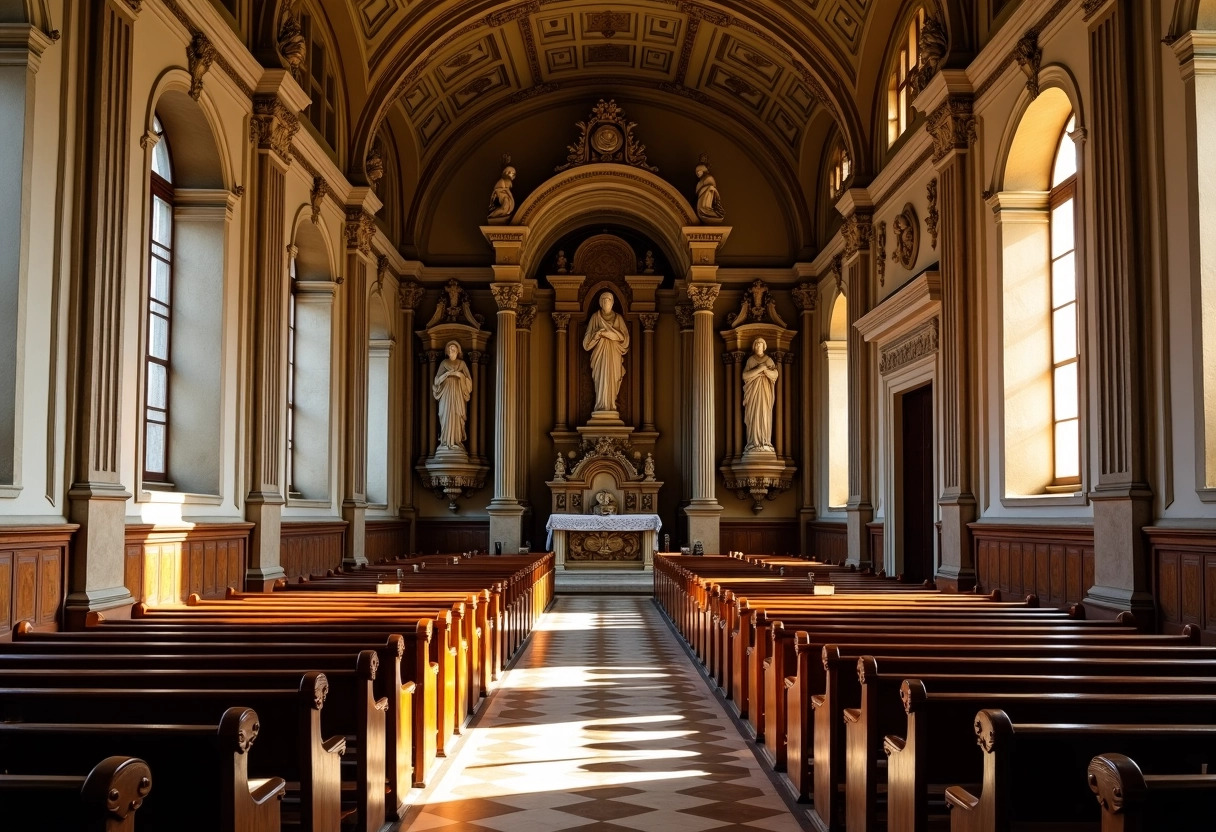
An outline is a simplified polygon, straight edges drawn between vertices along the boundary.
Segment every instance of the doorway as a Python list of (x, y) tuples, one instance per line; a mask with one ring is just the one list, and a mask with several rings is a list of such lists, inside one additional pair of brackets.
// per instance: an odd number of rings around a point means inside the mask
[(933, 578), (935, 573), (935, 494), (933, 436), (933, 387), (930, 383), (903, 393), (899, 398), (901, 452), (897, 458), (899, 552), (902, 558), (902, 572), (906, 581), (916, 583)]

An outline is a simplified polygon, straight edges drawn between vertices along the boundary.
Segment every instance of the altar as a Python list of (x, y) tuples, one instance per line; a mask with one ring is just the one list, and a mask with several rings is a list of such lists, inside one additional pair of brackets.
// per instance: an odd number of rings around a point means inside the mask
[(653, 569), (653, 557), (662, 523), (657, 514), (594, 515), (572, 514), (553, 514), (545, 525), (549, 535), (545, 548), (551, 544), (556, 556), (557, 569), (592, 568)]

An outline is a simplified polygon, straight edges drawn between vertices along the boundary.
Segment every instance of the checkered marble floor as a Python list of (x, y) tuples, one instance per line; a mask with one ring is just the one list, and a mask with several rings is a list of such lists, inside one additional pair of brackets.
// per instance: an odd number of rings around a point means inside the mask
[(401, 828), (409, 832), (432, 830), (524, 832), (576, 829), (586, 832), (700, 832), (704, 830), (762, 830), (797, 832), (804, 828), (794, 817), (648, 597), (560, 596), (552, 609), (540, 620), (523, 655), (492, 695), (474, 729), (467, 731), (448, 769), (411, 810)]

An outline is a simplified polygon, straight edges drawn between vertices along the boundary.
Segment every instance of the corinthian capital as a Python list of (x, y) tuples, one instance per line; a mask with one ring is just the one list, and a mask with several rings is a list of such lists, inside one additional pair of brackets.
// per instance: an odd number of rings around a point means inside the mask
[(250, 140), (260, 149), (271, 150), (278, 154), (289, 165), (292, 158), (292, 141), (300, 126), (298, 117), (275, 95), (255, 95), (253, 101), (253, 112), (250, 124)]
[(808, 283), (797, 285), (791, 292), (792, 298), (797, 308), (802, 312), (813, 311), (817, 308), (818, 293), (814, 284)]
[(346, 212), (346, 240), (348, 249), (356, 249), (364, 254), (371, 254), (371, 244), (375, 234), (375, 225), (373, 216), (360, 206), (348, 206)]
[(857, 211), (847, 217), (842, 228), (842, 234), (845, 245), (844, 253), (847, 258), (861, 251), (869, 251), (873, 234), (872, 217), (870, 213)]
[(976, 120), (972, 110), (973, 100), (972, 95), (956, 94), (948, 97), (927, 119), (926, 128), (934, 140), (934, 161), (940, 161), (953, 150), (967, 150), (977, 139)]
[(519, 304), (517, 311), (517, 316), (516, 325), (518, 330), (530, 332), (536, 318), (537, 308), (535, 304)]
[(566, 331), (568, 327), (570, 319), (570, 313), (564, 312), (552, 312), (551, 316), (554, 322), (556, 330), (560, 332)]
[(517, 311), (522, 288), (519, 284), (509, 283), (495, 283), (490, 286), (491, 291), (499, 311)]
[(706, 284), (700, 285), (689, 286), (687, 291), (695, 312), (705, 310), (712, 311), (715, 302), (721, 287), (717, 284)]
[(656, 313), (643, 313), (639, 315), (639, 319), (642, 324), (644, 332), (653, 332), (657, 325), (660, 316)]
[(399, 298), (400, 308), (404, 311), (412, 311), (416, 309), (424, 294), (424, 289), (419, 283), (412, 281), (408, 281), (401, 284), (399, 288)]

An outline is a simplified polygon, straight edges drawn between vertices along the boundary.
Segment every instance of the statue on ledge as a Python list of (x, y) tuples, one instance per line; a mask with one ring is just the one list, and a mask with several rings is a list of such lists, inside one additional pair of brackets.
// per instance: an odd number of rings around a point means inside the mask
[(432, 393), (437, 402), (440, 427), (437, 449), (463, 452), (466, 435), (467, 403), (470, 399), (473, 385), (469, 369), (462, 357), (462, 349), (457, 341), (449, 341), (445, 349), (447, 358), (441, 362), (433, 382)]
[(599, 310), (591, 314), (583, 340), (583, 348), (590, 353), (591, 370), (596, 393), (595, 412), (616, 412), (616, 401), (625, 370), (624, 358), (630, 345), (630, 336), (628, 326), (622, 315), (613, 311), (614, 295), (606, 290), (599, 297)]
[(513, 183), (516, 176), (516, 169), (512, 166), (510, 156), (504, 155), (502, 172), (492, 191), (487, 219), (490, 224), (504, 224), (508, 222), (515, 210), (515, 202), (512, 192)]
[(743, 372), (743, 407), (747, 438), (744, 454), (755, 451), (775, 452), (772, 442), (773, 411), (775, 398), (775, 385), (779, 372), (773, 359), (765, 354), (767, 343), (763, 338), (756, 338), (753, 344), (753, 353), (748, 359)]

